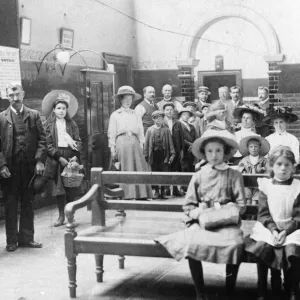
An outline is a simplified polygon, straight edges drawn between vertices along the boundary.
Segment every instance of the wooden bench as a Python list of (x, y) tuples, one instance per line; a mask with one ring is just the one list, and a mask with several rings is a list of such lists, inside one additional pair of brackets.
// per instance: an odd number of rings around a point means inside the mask
[[(91, 171), (91, 181), (93, 185), (86, 195), (74, 202), (67, 204), (65, 211), (68, 220), (67, 229), (65, 236), (65, 253), (68, 263), (70, 298), (76, 298), (76, 256), (80, 253), (90, 253), (95, 254), (96, 266), (96, 276), (97, 282), (103, 282), (103, 254), (119, 255), (119, 268), (124, 269), (124, 255), (136, 256), (159, 257), (171, 257), (164, 247), (154, 241), (155, 238), (161, 235), (172, 233), (184, 228), (182, 208), (183, 201), (165, 200), (152, 201), (110, 200), (104, 197), (105, 194), (121, 198), (124, 195), (121, 189), (110, 190), (105, 187), (106, 184), (118, 184), (123, 183), (128, 184), (175, 185), (188, 185), (193, 173), (132, 172), (103, 172), (101, 168), (93, 168)], [(77, 210), (91, 204), (91, 227), (77, 233), (75, 230), (74, 215)], [(106, 210), (126, 211), (131, 210), (141, 211), (141, 215), (132, 217), (127, 217), (122, 213), (117, 214), (115, 218), (106, 221), (105, 214)], [(257, 186), (257, 175), (244, 175), (244, 181), (246, 186)], [(245, 235), (249, 234), (255, 221), (242, 220), (242, 228)], [(165, 212), (164, 217), (150, 217), (142, 211), (148, 211)], [(257, 214), (257, 206), (247, 206), (247, 214)], [(249, 258), (245, 257), (243, 261), (250, 262)]]

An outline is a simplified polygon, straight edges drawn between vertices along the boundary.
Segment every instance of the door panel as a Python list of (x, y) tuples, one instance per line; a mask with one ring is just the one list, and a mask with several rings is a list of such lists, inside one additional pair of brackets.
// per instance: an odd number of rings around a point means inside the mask
[(226, 86), (230, 88), (231, 87), (235, 85), (236, 85), (236, 75), (221, 75), (213, 76), (215, 75), (211, 76), (203, 76), (203, 82), (205, 87), (206, 85), (209, 89), (211, 93), (210, 98), (211, 101), (219, 99), (219, 96), (218, 91), (219, 87)]

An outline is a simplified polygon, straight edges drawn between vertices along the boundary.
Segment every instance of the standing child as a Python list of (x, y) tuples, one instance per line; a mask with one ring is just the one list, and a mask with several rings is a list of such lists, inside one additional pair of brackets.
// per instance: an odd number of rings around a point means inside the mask
[(76, 156), (80, 162), (80, 158), (79, 146), (81, 143), (78, 127), (75, 122), (71, 119), (76, 113), (78, 106), (76, 98), (71, 95), (64, 93), (59, 93), (57, 98), (44, 98), (42, 106), (43, 114), (48, 117), (46, 122), (47, 148), (48, 158), (47, 156), (45, 175), (54, 180), (52, 195), (56, 196), (59, 214), (58, 218), (54, 225), (56, 227), (63, 225), (65, 217), (64, 212), (65, 203), (71, 202), (77, 196), (82, 192), (80, 187), (76, 188), (70, 188), (64, 187), (61, 178), (61, 174), (69, 159)]
[(183, 208), (191, 224), (187, 229), (164, 236), (158, 238), (157, 241), (163, 245), (173, 257), (177, 260), (188, 257), (190, 269), (197, 295), (197, 300), (205, 299), (205, 291), (202, 266), (202, 261), (217, 263), (222, 264), (226, 264), (226, 286), (228, 294), (232, 294), (234, 289), (239, 266), (244, 248), (243, 233), (240, 227), (240, 222), (239, 213), (243, 213), (245, 206), (244, 188), (242, 175), (237, 171), (232, 169), (223, 162), (229, 159), (236, 152), (238, 147), (234, 135), (225, 130), (207, 130), (202, 136), (194, 142), (192, 149), (195, 156), (209, 161), (201, 170), (194, 174), (189, 184)]
[[(149, 127), (146, 133), (144, 149), (144, 155), (146, 160), (150, 166), (152, 171), (167, 172), (175, 157), (175, 152), (171, 133), (168, 127), (162, 126), (164, 121), (164, 113), (158, 110), (152, 113), (152, 118), (154, 122), (153, 126)], [(161, 186), (161, 192), (159, 195), (159, 187), (154, 185), (155, 193), (153, 198), (156, 199), (160, 197), (162, 199), (166, 199), (165, 187)]]
[[(266, 173), (267, 158), (266, 160), (265, 156), (269, 153), (270, 145), (267, 140), (262, 137), (258, 135), (252, 135), (242, 139), (239, 146), (239, 150), (241, 154), (244, 158), (239, 162), (238, 169), (241, 173), (252, 174), (261, 174)], [(250, 188), (245, 186), (246, 205), (258, 205), (259, 191), (257, 187)]]
[[(181, 154), (180, 160), (181, 170), (183, 172), (194, 172), (194, 157), (192, 153), (192, 145), (196, 138), (196, 132), (194, 126), (188, 123), (188, 121), (193, 115), (191, 111), (185, 108), (184, 108), (178, 114), (179, 118), (179, 122), (175, 123), (173, 127), (173, 138), (176, 150), (177, 148)], [(183, 187), (182, 191), (186, 190)]]
[(296, 300), (299, 295), (298, 290), (300, 262), (300, 181), (292, 177), (295, 167), (295, 156), (288, 146), (277, 146), (271, 153), (269, 159), (269, 166), (271, 173), (271, 178), (258, 178), (258, 184), (260, 192), (259, 203), (258, 221), (253, 228), (251, 236), (246, 241), (246, 251), (256, 256), (259, 260), (257, 265), (258, 269), (258, 299), (263, 300), (267, 298), (267, 279), (268, 267), (277, 275), (271, 279), (271, 284), (273, 292), (273, 299), (279, 299), (281, 291), (281, 284), (280, 271), (282, 267), (285, 274), (285, 287), (289, 294), (287, 299)]

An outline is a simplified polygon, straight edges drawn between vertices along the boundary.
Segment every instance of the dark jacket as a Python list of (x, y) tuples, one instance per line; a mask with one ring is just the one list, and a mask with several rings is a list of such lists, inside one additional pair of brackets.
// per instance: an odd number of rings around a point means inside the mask
[[(161, 127), (162, 140), (162, 144), (164, 151), (164, 162), (166, 165), (169, 161), (171, 155), (175, 155), (175, 152), (172, 138), (170, 130), (166, 127)], [(153, 158), (154, 142), (155, 128), (156, 127), (153, 126), (149, 127), (146, 133), (144, 149), (144, 155), (147, 162), (151, 165), (153, 162)]]
[(267, 160), (265, 157), (261, 156), (259, 156), (258, 162), (254, 165), (251, 163), (249, 155), (245, 157), (239, 162), (238, 169), (241, 173), (254, 174), (261, 174), (266, 173), (267, 165)]
[[(32, 167), (35, 166), (38, 161), (45, 163), (47, 155), (46, 150), (46, 136), (40, 117), (39, 112), (35, 110), (29, 108), (24, 105), (23, 108), (23, 119), (26, 129), (25, 147), (25, 151), (28, 161)], [(14, 132), (13, 128), (13, 124), (11, 116), (11, 111), (10, 107), (4, 111), (0, 113), (0, 136), (1, 140), (0, 153), (0, 167), (6, 165), (10, 169), (12, 164), (13, 142), (14, 137), (13, 136)]]
[[(44, 175), (53, 179), (56, 174), (57, 167), (59, 162), (59, 158), (62, 156), (58, 149), (58, 145), (57, 147), (58, 142), (57, 133), (56, 120), (52, 121), (54, 122), (48, 121), (46, 122), (45, 127), (47, 139), (47, 155), (48, 153)], [(78, 126), (76, 124), (73, 120), (66, 120), (66, 132), (70, 135), (72, 139), (78, 142), (81, 142), (81, 139), (80, 139)], [(81, 156), (79, 154), (75, 156)], [(82, 149), (78, 149), (79, 151)]]

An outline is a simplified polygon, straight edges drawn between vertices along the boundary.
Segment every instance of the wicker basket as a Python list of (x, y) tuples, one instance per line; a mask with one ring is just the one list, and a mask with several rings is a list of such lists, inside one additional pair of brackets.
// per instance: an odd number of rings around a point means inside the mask
[(84, 176), (83, 174), (69, 174), (69, 176), (65, 176), (61, 175), (62, 182), (65, 187), (78, 187), (80, 186)]

